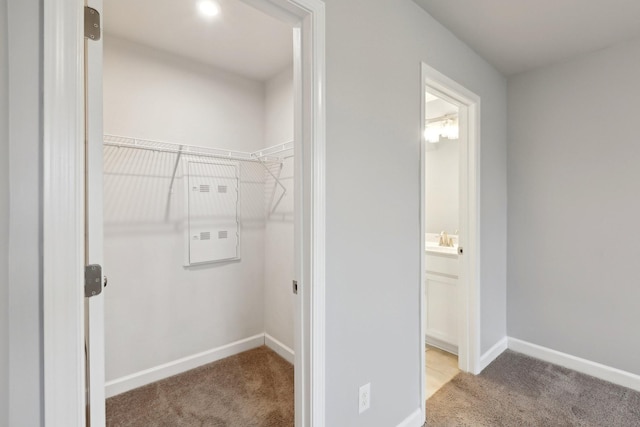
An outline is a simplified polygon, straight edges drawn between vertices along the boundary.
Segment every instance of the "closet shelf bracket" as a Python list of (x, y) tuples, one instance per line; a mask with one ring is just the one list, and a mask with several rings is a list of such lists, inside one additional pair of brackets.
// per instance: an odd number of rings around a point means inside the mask
[[(270, 212), (271, 214), (274, 213), (280, 203), (286, 194), (287, 190), (280, 180), (269, 168), (265, 162), (262, 157), (258, 157), (255, 153), (251, 153), (260, 163), (269, 174), (275, 181), (276, 184), (281, 187), (282, 193), (273, 207)], [(280, 167), (282, 167), (282, 163), (280, 163)]]
[(171, 197), (173, 192), (173, 188), (178, 168), (183, 151), (183, 147), (181, 144), (178, 150), (176, 158), (170, 183), (169, 188), (165, 210), (165, 222), (168, 222), (170, 214)]

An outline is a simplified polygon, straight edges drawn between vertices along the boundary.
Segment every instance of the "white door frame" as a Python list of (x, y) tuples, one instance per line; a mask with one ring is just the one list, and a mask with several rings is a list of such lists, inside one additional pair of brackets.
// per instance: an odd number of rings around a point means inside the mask
[[(50, 0), (43, 3), (43, 170), (43, 242), (44, 414), (45, 426), (85, 426), (84, 320), (83, 270), (84, 266), (84, 40), (84, 1)], [(276, 17), (287, 20), (295, 26), (295, 46), (301, 54), (295, 61), (301, 80), (295, 95), (299, 112), (295, 137), (300, 166), (297, 171), (302, 193), (300, 225), (303, 232), (299, 243), (303, 253), (296, 259), (301, 302), (296, 323), (300, 325), (295, 335), (303, 350), (296, 353), (296, 426), (324, 427), (325, 421), (325, 55), (325, 6), (321, 0), (244, 0)]]
[[(85, 229), (84, 244), (86, 265), (104, 265), (104, 240), (103, 195), (104, 191), (103, 142), (103, 39), (91, 40), (85, 38), (84, 50), (85, 58), (84, 79), (85, 83), (84, 100), (85, 112), (91, 112), (85, 116), (85, 142), (84, 146), (85, 164), (85, 178), (84, 182), (85, 192)], [(106, 425), (105, 367), (105, 293), (102, 292), (90, 298), (84, 298), (85, 320), (85, 337), (86, 365), (85, 370), (87, 395), (87, 424), (93, 426)], [(83, 0), (87, 6), (96, 10), (99, 14), (103, 14), (103, 0)], [(101, 272), (99, 281), (102, 287), (103, 276)]]
[[(480, 367), (480, 279), (479, 270), (480, 248), (480, 236), (479, 232), (480, 216), (479, 204), (480, 172), (480, 97), (453, 80), (426, 64), (422, 62), (421, 97), (421, 111), (422, 135), (424, 136), (426, 103), (425, 94), (427, 90), (460, 107), (459, 121), (460, 131), (460, 212), (459, 244), (464, 250), (464, 254), (459, 256), (459, 316), (459, 340), (458, 347), (459, 367), (462, 371), (478, 374)], [(426, 394), (425, 337), (424, 322), (426, 314), (425, 297), (425, 223), (426, 203), (425, 198), (426, 142), (423, 136), (421, 144), (420, 175), (420, 288), (420, 345), (421, 401), (423, 413), (426, 417)]]

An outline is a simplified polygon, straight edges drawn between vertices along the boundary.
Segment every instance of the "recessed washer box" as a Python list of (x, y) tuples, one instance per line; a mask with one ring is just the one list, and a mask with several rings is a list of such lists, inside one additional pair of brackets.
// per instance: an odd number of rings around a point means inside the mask
[(239, 246), (240, 232), (238, 208), (239, 204), (239, 167), (237, 163), (194, 161), (188, 160), (183, 163), (185, 174), (186, 211), (187, 223), (185, 235), (186, 246), (185, 265), (187, 266), (240, 259)]

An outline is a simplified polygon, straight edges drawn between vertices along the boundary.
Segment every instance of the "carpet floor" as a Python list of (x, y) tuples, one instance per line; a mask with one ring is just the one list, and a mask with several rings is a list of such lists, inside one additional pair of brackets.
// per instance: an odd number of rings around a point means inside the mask
[(595, 378), (510, 351), (506, 351), (500, 356), (478, 376), (461, 373), (427, 400), (427, 427), (470, 426), (477, 427), (488, 426), (527, 426), (634, 427), (640, 426), (640, 393)]
[(294, 425), (294, 367), (267, 347), (263, 346), (195, 369), (110, 398), (106, 400), (107, 427), (158, 427), (162, 426), (173, 427), (191, 426), (214, 427), (285, 427)]

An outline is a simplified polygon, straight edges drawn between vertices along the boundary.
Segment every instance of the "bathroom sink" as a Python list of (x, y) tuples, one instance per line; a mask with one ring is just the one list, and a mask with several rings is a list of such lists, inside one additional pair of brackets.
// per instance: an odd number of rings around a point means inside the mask
[(452, 246), (454, 247), (439, 246), (437, 242), (426, 242), (425, 245), (425, 251), (429, 252), (445, 254), (457, 254), (457, 245)]

